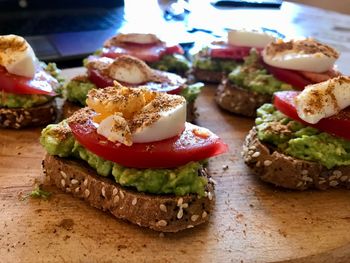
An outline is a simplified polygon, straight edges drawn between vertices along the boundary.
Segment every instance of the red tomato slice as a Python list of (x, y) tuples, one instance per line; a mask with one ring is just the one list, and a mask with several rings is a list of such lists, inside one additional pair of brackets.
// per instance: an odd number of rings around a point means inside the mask
[(341, 75), (342, 74), (335, 69), (332, 69), (325, 72), (319, 73), (307, 71), (299, 71), (300, 74), (313, 83), (317, 83), (329, 80), (330, 79)]
[[(212, 58), (233, 59), (237, 60), (241, 60), (245, 57), (249, 56), (251, 48), (252, 47), (230, 45), (225, 43), (215, 43), (217, 44), (213, 44), (209, 47), (210, 53), (209, 53)], [(261, 48), (256, 50), (261, 51)]]
[(206, 129), (187, 123), (184, 132), (179, 136), (173, 137), (169, 139), (151, 143), (138, 143), (131, 146), (126, 146), (120, 143), (113, 143), (97, 133), (95, 126), (91, 119), (84, 122), (70, 122), (69, 125), (77, 141), (87, 149), (104, 159), (109, 160), (127, 167), (140, 168), (174, 168), (188, 163), (192, 161), (199, 161), (226, 152), (228, 149), (227, 145), (222, 142), (220, 138)]
[(302, 75), (297, 71), (293, 70), (284, 69), (271, 66), (264, 63), (265, 68), (277, 79), (281, 81), (289, 84), (298, 89), (304, 89), (307, 85), (315, 83), (309, 80)]
[[(180, 77), (175, 74), (171, 73), (163, 73), (165, 74), (171, 79), (173, 80), (174, 84), (165, 83), (149, 82), (142, 83), (138, 84), (132, 84), (119, 81), (118, 82), (124, 86), (131, 87), (137, 87), (142, 86), (146, 87), (151, 90), (156, 91), (162, 92), (166, 92), (170, 94), (179, 94), (180, 92), (183, 88), (185, 81)], [(95, 84), (98, 88), (103, 88), (115, 85), (113, 83), (114, 80), (108, 76), (102, 74), (96, 69), (91, 69), (89, 68), (87, 72), (88, 72), (88, 76), (89, 80)]]
[(114, 46), (107, 48), (103, 48), (102, 52), (102, 56), (110, 57), (111, 58), (115, 58), (122, 55), (130, 55), (138, 58), (146, 62), (155, 62), (160, 60), (163, 55), (170, 54), (184, 54), (183, 50), (180, 45), (167, 46), (163, 43), (157, 44), (145, 44), (127, 43), (123, 43), (118, 46)]
[(89, 80), (95, 84), (98, 88), (103, 88), (111, 86), (113, 86), (113, 79), (105, 75), (103, 75), (96, 69), (88, 69), (88, 72), (87, 70)]
[(19, 94), (39, 94), (55, 96), (56, 94), (53, 88), (59, 85), (58, 81), (45, 71), (41, 69), (37, 71), (32, 79), (25, 77), (8, 73), (4, 67), (0, 66), (0, 90), (10, 93)]
[(310, 124), (306, 122), (299, 118), (296, 108), (295, 109), (294, 98), (301, 92), (295, 91), (286, 91), (284, 92), (276, 92), (274, 95), (274, 104), (276, 108), (287, 116), (295, 120), (318, 129), (336, 136), (342, 137), (350, 140), (350, 135), (349, 131), (350, 127), (350, 107), (343, 110), (337, 114), (327, 118), (321, 119), (318, 123), (314, 124)]

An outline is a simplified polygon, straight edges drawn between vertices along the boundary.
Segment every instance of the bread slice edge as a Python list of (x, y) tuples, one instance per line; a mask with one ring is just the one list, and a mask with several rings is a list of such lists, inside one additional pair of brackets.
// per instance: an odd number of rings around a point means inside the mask
[(249, 132), (245, 139), (243, 147), (242, 155), (246, 164), (264, 181), (282, 187), (295, 190), (318, 189), (325, 190), (331, 188), (345, 187), (350, 189), (350, 166), (339, 166), (332, 169), (328, 169), (320, 163), (298, 159), (284, 154), (272, 149), (266, 144), (262, 142), (258, 139), (256, 127), (253, 127)]
[(210, 179), (208, 184), (205, 197), (200, 197), (196, 194), (189, 194), (184, 196), (166, 195), (159, 195), (143, 193), (122, 186), (110, 179), (99, 175), (91, 168), (86, 165), (81, 161), (62, 158), (47, 154), (43, 161), (43, 168), (47, 181), (65, 192), (72, 194), (75, 197), (82, 199), (89, 204), (94, 207), (110, 213), (117, 218), (123, 219), (140, 226), (150, 228), (157, 231), (168, 232), (175, 232), (189, 228), (208, 222), (209, 217), (212, 212), (215, 202), (214, 185)]

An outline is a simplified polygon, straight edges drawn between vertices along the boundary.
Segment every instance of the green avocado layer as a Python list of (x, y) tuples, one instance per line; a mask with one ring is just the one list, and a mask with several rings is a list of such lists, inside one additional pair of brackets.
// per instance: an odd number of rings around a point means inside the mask
[[(15, 108), (29, 108), (37, 106), (44, 104), (49, 101), (50, 101), (55, 97), (39, 94), (17, 94), (0, 91), (0, 107)], [(50, 63), (46, 65), (45, 63), (41, 62), (41, 66), (51, 75), (58, 80), (61, 85), (64, 80), (59, 77), (60, 71), (57, 67), (55, 63)], [(59, 95), (61, 91), (61, 87), (57, 89), (59, 90), (55, 90)]]
[(249, 56), (245, 58), (243, 64), (235, 68), (228, 76), (230, 82), (240, 87), (256, 92), (263, 94), (267, 94), (272, 95), (274, 92), (284, 90), (291, 90), (292, 86), (278, 80), (271, 74), (265, 69), (260, 60), (261, 58), (254, 49), (252, 49)]
[(197, 54), (193, 57), (193, 67), (196, 68), (203, 70), (206, 70), (218, 72), (224, 72), (228, 73), (235, 69), (240, 63), (235, 60), (231, 59), (220, 59), (212, 58), (204, 54), (207, 54), (207, 48), (204, 48)]
[[(49, 154), (65, 158), (74, 158), (86, 161), (88, 165), (95, 169), (98, 174), (102, 176), (113, 176), (116, 182), (121, 185), (135, 188), (139, 191), (157, 194), (166, 194), (185, 195), (190, 193), (194, 193), (204, 197), (205, 187), (207, 184), (207, 178), (198, 175), (198, 171), (202, 168), (202, 164), (198, 162), (191, 162), (175, 169), (142, 169), (128, 168), (107, 160), (105, 160), (86, 149), (77, 142), (70, 131), (68, 124), (64, 121), (58, 124), (52, 124), (46, 127), (42, 132), (40, 140), (41, 144), (45, 147)], [(63, 128), (67, 131), (63, 137), (58, 135), (58, 131)]]
[(8, 93), (3, 91), (0, 94), (0, 107), (15, 108), (30, 108), (32, 107), (41, 105), (53, 99), (53, 97), (39, 94), (28, 95)]
[(182, 55), (178, 54), (173, 54), (169, 55), (164, 55), (159, 61), (151, 63), (149, 63), (150, 67), (163, 71), (171, 72), (176, 73), (182, 75), (189, 70), (190, 66), (191, 66), (189, 61)]
[(80, 105), (85, 106), (86, 104), (86, 100), (88, 92), (92, 89), (96, 89), (97, 88), (95, 84), (89, 81), (88, 80), (83, 82), (84, 81), (70, 80), (65, 87), (64, 95), (67, 100), (71, 102), (79, 103)]
[(258, 133), (258, 137), (260, 141), (273, 145), (275, 147), (281, 152), (299, 159), (317, 162), (330, 169), (336, 166), (346, 165), (350, 165), (350, 141), (337, 137), (302, 124), (287, 117), (276, 109), (272, 104), (265, 104), (257, 110), (256, 126)]

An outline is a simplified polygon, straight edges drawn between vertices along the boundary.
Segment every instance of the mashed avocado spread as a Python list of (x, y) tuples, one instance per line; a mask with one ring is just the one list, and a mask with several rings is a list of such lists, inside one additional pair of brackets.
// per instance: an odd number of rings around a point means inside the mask
[(187, 71), (188, 71), (190, 67), (190, 63), (183, 55), (177, 54), (173, 54), (171, 55), (164, 55), (159, 61), (151, 63), (150, 64), (151, 67), (158, 70), (176, 73), (182, 75)]
[(318, 162), (330, 169), (336, 166), (346, 165), (350, 165), (350, 141), (340, 138), (307, 126), (288, 118), (280, 112), (274, 108), (273, 104), (265, 104), (257, 110), (256, 126), (258, 133), (258, 137), (261, 141), (269, 144), (277, 148), (281, 152), (299, 159)]
[(245, 88), (249, 90), (263, 94), (267, 94), (272, 95), (274, 92), (284, 90), (292, 90), (292, 86), (276, 79), (273, 75), (269, 74), (260, 61), (260, 57), (254, 49), (252, 49), (249, 56), (244, 59), (244, 63), (233, 70), (228, 76), (230, 82), (239, 86), (240, 87)]
[(185, 195), (191, 193), (195, 193), (203, 197), (207, 183), (207, 179), (198, 175), (198, 171), (203, 165), (198, 162), (191, 162), (175, 169), (137, 169), (124, 167), (116, 163), (103, 159), (81, 146), (74, 138), (66, 122), (64, 121), (58, 124), (52, 124), (46, 127), (42, 132), (40, 140), (41, 144), (45, 147), (49, 154), (63, 157), (80, 159), (86, 161), (91, 167), (95, 169), (98, 174), (104, 176), (113, 176), (116, 182), (123, 186), (132, 187), (136, 188), (139, 192), (145, 192), (157, 194), (166, 194)]
[(66, 86), (65, 87), (64, 95), (67, 100), (73, 102), (79, 103), (80, 105), (85, 106), (86, 104), (86, 98), (88, 93), (91, 89), (95, 89), (97, 88), (95, 84), (86, 79), (85, 81), (72, 80), (68, 82)]
[[(0, 90), (0, 107), (15, 108), (29, 108), (41, 105), (51, 100), (55, 97), (39, 94), (24, 94), (26, 95), (20, 94), (8, 93)], [(58, 76), (60, 71), (57, 67), (55, 63), (50, 63), (46, 65), (45, 63), (41, 62), (41, 66), (51, 75), (58, 80), (61, 85), (64, 80)], [(54, 90), (60, 95), (61, 89), (60, 88), (58, 90)]]
[(0, 107), (15, 108), (30, 108), (36, 106), (41, 105), (51, 100), (54, 97), (43, 95), (38, 94), (26, 95), (21, 95), (17, 94), (9, 93), (2, 91), (0, 94)]
[(206, 70), (218, 72), (230, 72), (236, 68), (239, 64), (237, 61), (230, 59), (218, 59), (212, 58), (206, 54), (208, 53), (208, 48), (204, 48), (197, 54), (193, 57), (193, 67), (203, 70)]

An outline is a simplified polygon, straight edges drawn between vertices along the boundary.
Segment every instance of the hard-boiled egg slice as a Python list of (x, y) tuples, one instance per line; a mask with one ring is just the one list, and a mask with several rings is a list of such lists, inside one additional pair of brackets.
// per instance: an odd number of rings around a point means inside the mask
[(185, 98), (181, 96), (158, 92), (153, 92), (143, 88), (109, 87), (104, 89), (93, 90), (89, 92), (87, 102), (88, 106), (95, 110), (98, 115), (94, 119), (97, 123), (97, 132), (113, 142), (119, 142), (129, 146), (133, 143), (143, 143), (162, 140), (173, 137), (180, 134), (183, 130), (185, 126), (186, 116), (186, 102)]
[(128, 146), (132, 145), (132, 140), (131, 133), (129, 128), (128, 123), (122, 116), (122, 114), (115, 113), (115, 114), (109, 116), (100, 122), (100, 123), (97, 129), (97, 133), (104, 136), (105, 137), (109, 140), (113, 142), (119, 142)]
[(114, 60), (114, 61), (109, 67), (109, 76), (114, 79), (120, 81), (127, 83), (134, 84), (138, 84), (146, 82), (152, 77), (153, 70), (144, 62), (136, 58), (126, 55), (124, 55)]
[(309, 123), (314, 124), (321, 120), (322, 118), (326, 118), (336, 114), (343, 109), (350, 106), (350, 77), (342, 76), (319, 83), (307, 86), (295, 99), (295, 104), (297, 111), (299, 117), (303, 120)]
[(186, 119), (186, 101), (183, 97), (175, 95), (162, 94), (144, 108), (134, 119), (145, 119), (142, 125), (141, 125), (135, 129), (132, 135), (133, 141), (135, 143), (144, 143), (158, 141), (173, 137), (178, 135), (184, 130)]
[(10, 73), (30, 78), (34, 76), (36, 71), (37, 59), (32, 48), (25, 39), (19, 36), (15, 35), (4, 35), (0, 37), (0, 64)]
[(269, 43), (275, 40), (275, 37), (274, 37), (270, 34), (257, 30), (245, 30), (241, 29), (243, 30), (232, 30), (228, 31), (228, 43), (232, 45), (239, 46), (243, 46), (259, 48), (263, 48)]
[(311, 38), (300, 40), (291, 40), (287, 42), (280, 40), (271, 43), (266, 46), (262, 53), (263, 59), (266, 64), (276, 67), (294, 70), (307, 71), (321, 73), (329, 70), (333, 67), (335, 62), (338, 58), (339, 54), (336, 50), (329, 46), (321, 43)]

